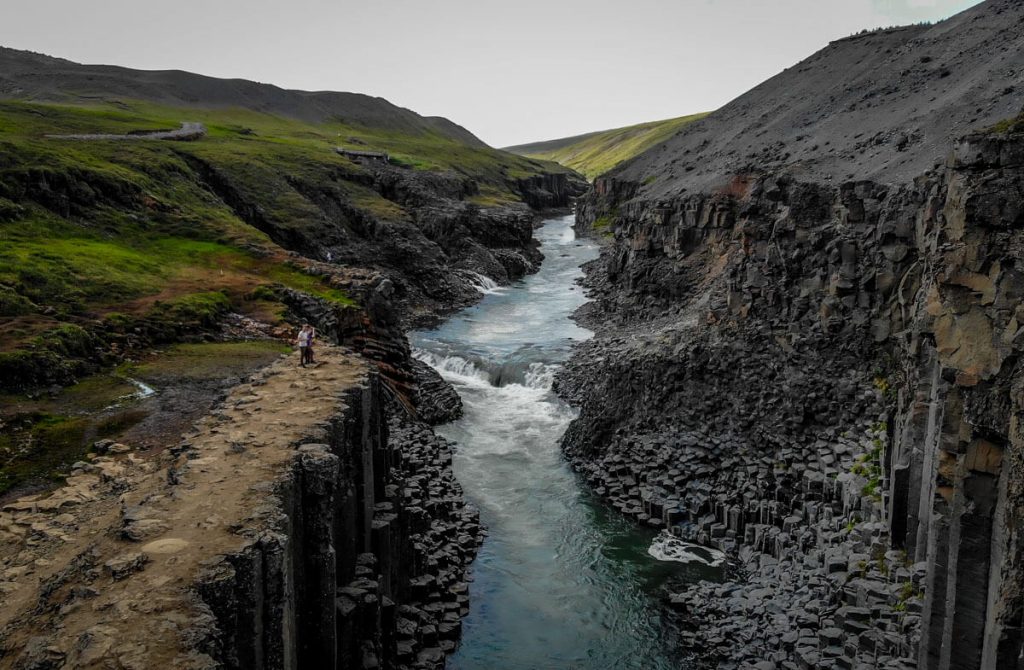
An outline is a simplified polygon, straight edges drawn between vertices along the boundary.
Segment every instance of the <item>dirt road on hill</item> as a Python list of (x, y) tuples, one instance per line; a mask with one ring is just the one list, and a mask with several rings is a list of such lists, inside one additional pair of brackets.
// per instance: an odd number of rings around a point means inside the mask
[(47, 137), (53, 139), (98, 140), (133, 141), (138, 140), (158, 140), (191, 141), (205, 136), (207, 130), (204, 124), (196, 122), (182, 122), (179, 129), (171, 130), (122, 134), (84, 134), (48, 135)]

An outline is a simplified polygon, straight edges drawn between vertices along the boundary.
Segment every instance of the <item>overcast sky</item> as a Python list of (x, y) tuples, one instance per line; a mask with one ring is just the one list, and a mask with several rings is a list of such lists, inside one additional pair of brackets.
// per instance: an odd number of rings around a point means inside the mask
[(978, 0), (509, 0), (87, 0), (0, 0), (0, 44), (90, 63), (114, 64), (144, 69), (180, 69), (221, 77), (239, 77), (298, 89), (352, 91), (380, 96), (425, 115), (443, 115), (461, 124), (495, 147), (540, 140), (714, 109), (836, 39), (869, 28), (944, 18), (975, 4)]

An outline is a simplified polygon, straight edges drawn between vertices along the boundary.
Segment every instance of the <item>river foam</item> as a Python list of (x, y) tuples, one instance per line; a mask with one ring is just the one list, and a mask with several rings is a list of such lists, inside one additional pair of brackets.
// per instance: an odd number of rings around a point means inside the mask
[(725, 565), (726, 555), (722, 552), (712, 548), (682, 540), (667, 532), (664, 531), (654, 539), (647, 551), (653, 557), (661, 561), (668, 561), (684, 563), (697, 563), (712, 567), (720, 567)]

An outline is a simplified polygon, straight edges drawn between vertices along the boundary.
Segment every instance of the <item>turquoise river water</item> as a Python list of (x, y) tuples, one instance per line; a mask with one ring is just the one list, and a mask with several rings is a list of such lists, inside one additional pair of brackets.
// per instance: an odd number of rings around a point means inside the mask
[(485, 297), (479, 304), (456, 315), (437, 330), (414, 333), (411, 337), (416, 355), (436, 368), (457, 390), (465, 405), (464, 417), (437, 430), (456, 444), (454, 468), (469, 500), (478, 507), (489, 534), (472, 569), (471, 610), (464, 622), (463, 639), (447, 667), (462, 670), (659, 670), (686, 666), (664, 643), (656, 598), (657, 588), (672, 575), (693, 579), (708, 576), (706, 567), (659, 561), (646, 553), (655, 534), (626, 521), (591, 497), (561, 456), (558, 441), (575, 413), (550, 390), (553, 376), (575, 343), (592, 335), (568, 318), (586, 299), (576, 282), (582, 275), (581, 265), (598, 255), (596, 244), (575, 237), (570, 216), (548, 220), (537, 233), (545, 259), (539, 272), (507, 288), (481, 282)]

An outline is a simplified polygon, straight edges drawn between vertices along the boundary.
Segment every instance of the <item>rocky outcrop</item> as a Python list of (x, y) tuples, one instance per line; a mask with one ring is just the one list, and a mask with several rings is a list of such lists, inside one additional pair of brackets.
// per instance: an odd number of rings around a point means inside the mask
[(542, 209), (566, 207), (586, 191), (586, 183), (573, 175), (563, 174), (543, 174), (515, 180), (514, 190), (518, 192), (525, 203), (536, 209)]
[(483, 536), (476, 512), (466, 506), (451, 470), (451, 447), (383, 396), (379, 376), (354, 355), (321, 346), (319, 366), (306, 370), (285, 359), (241, 384), (174, 449), (160, 457), (138, 456), (130, 445), (108, 444), (77, 467), (67, 486), (47, 496), (31, 496), (5, 504), (0, 520), (3, 563), (0, 584), (6, 602), (0, 620), (0, 668), (119, 667), (246, 668), (323, 667), (439, 668), (459, 637), (461, 617), (469, 610), (464, 574)]
[(200, 575), (196, 589), (212, 616), (212, 624), (189, 631), (195, 651), (209, 654), (218, 667), (241, 668), (285, 667), (333, 667), (442, 668), (445, 655), (454, 650), (461, 631), (461, 617), (468, 613), (468, 592), (463, 576), (483, 537), (476, 513), (466, 507), (452, 473), (450, 447), (428, 430), (396, 417), (384, 425), (380, 395), (376, 400), (364, 400), (359, 410), (368, 416), (349, 416), (326, 443), (301, 445), (294, 469), (281, 480), (259, 541), (220, 559)]
[[(337, 180), (311, 180), (290, 176), (287, 184), (318, 209), (315, 225), (270, 217), (228, 175), (189, 156), (207, 183), (244, 221), (268, 234), (276, 242), (311, 259), (330, 259), (331, 263), (387, 277), (391, 286), (389, 299), (406, 325), (423, 326), (479, 300), (478, 274), (504, 284), (536, 270), (542, 258), (532, 234), (538, 209), (566, 207), (586, 188), (583, 180), (569, 174), (546, 174), (509, 183), (512, 190), (520, 194), (524, 202), (485, 207), (471, 201), (481, 190), (476, 180), (451, 171), (429, 172), (381, 163), (366, 164), (351, 174), (339, 174)], [(359, 187), (375, 197), (379, 212), (358, 204), (351, 191)], [(358, 185), (346, 187), (341, 178)]]
[[(54, 214), (65, 217), (86, 215), (93, 207), (104, 206), (131, 209), (139, 207), (143, 201), (143, 192), (139, 186), (127, 180), (83, 166), (68, 171), (53, 171), (16, 164), (5, 170), (3, 179), (0, 183), (0, 195), (14, 203), (37, 203)], [(24, 213), (21, 207), (4, 212), (4, 219), (13, 219)], [(5, 155), (4, 161), (11, 160)]]
[(416, 389), (414, 397), (414, 402), (419, 418), (431, 425), (438, 425), (456, 420), (463, 415), (463, 402), (453, 387), (443, 379), (437, 371), (425, 362), (418, 359), (412, 359), (412, 365), (416, 380)]
[(579, 207), (580, 228), (611, 224), (614, 235), (587, 279), (596, 300), (579, 315), (599, 335), (580, 349), (559, 380), (560, 390), (582, 407), (565, 437), (564, 450), (597, 492), (636, 520), (731, 551), (742, 577), (726, 584), (697, 584), (672, 596), (685, 630), (682, 641), (722, 667), (1017, 668), (1024, 647), (1020, 525), (1023, 484), (1020, 393), (1024, 278), (1020, 274), (1024, 193), (1024, 136), (986, 132), (963, 139), (946, 164), (903, 186), (857, 181), (832, 185), (767, 174), (740, 174), (720, 190), (649, 201), (637, 184), (619, 178), (599, 179)]

